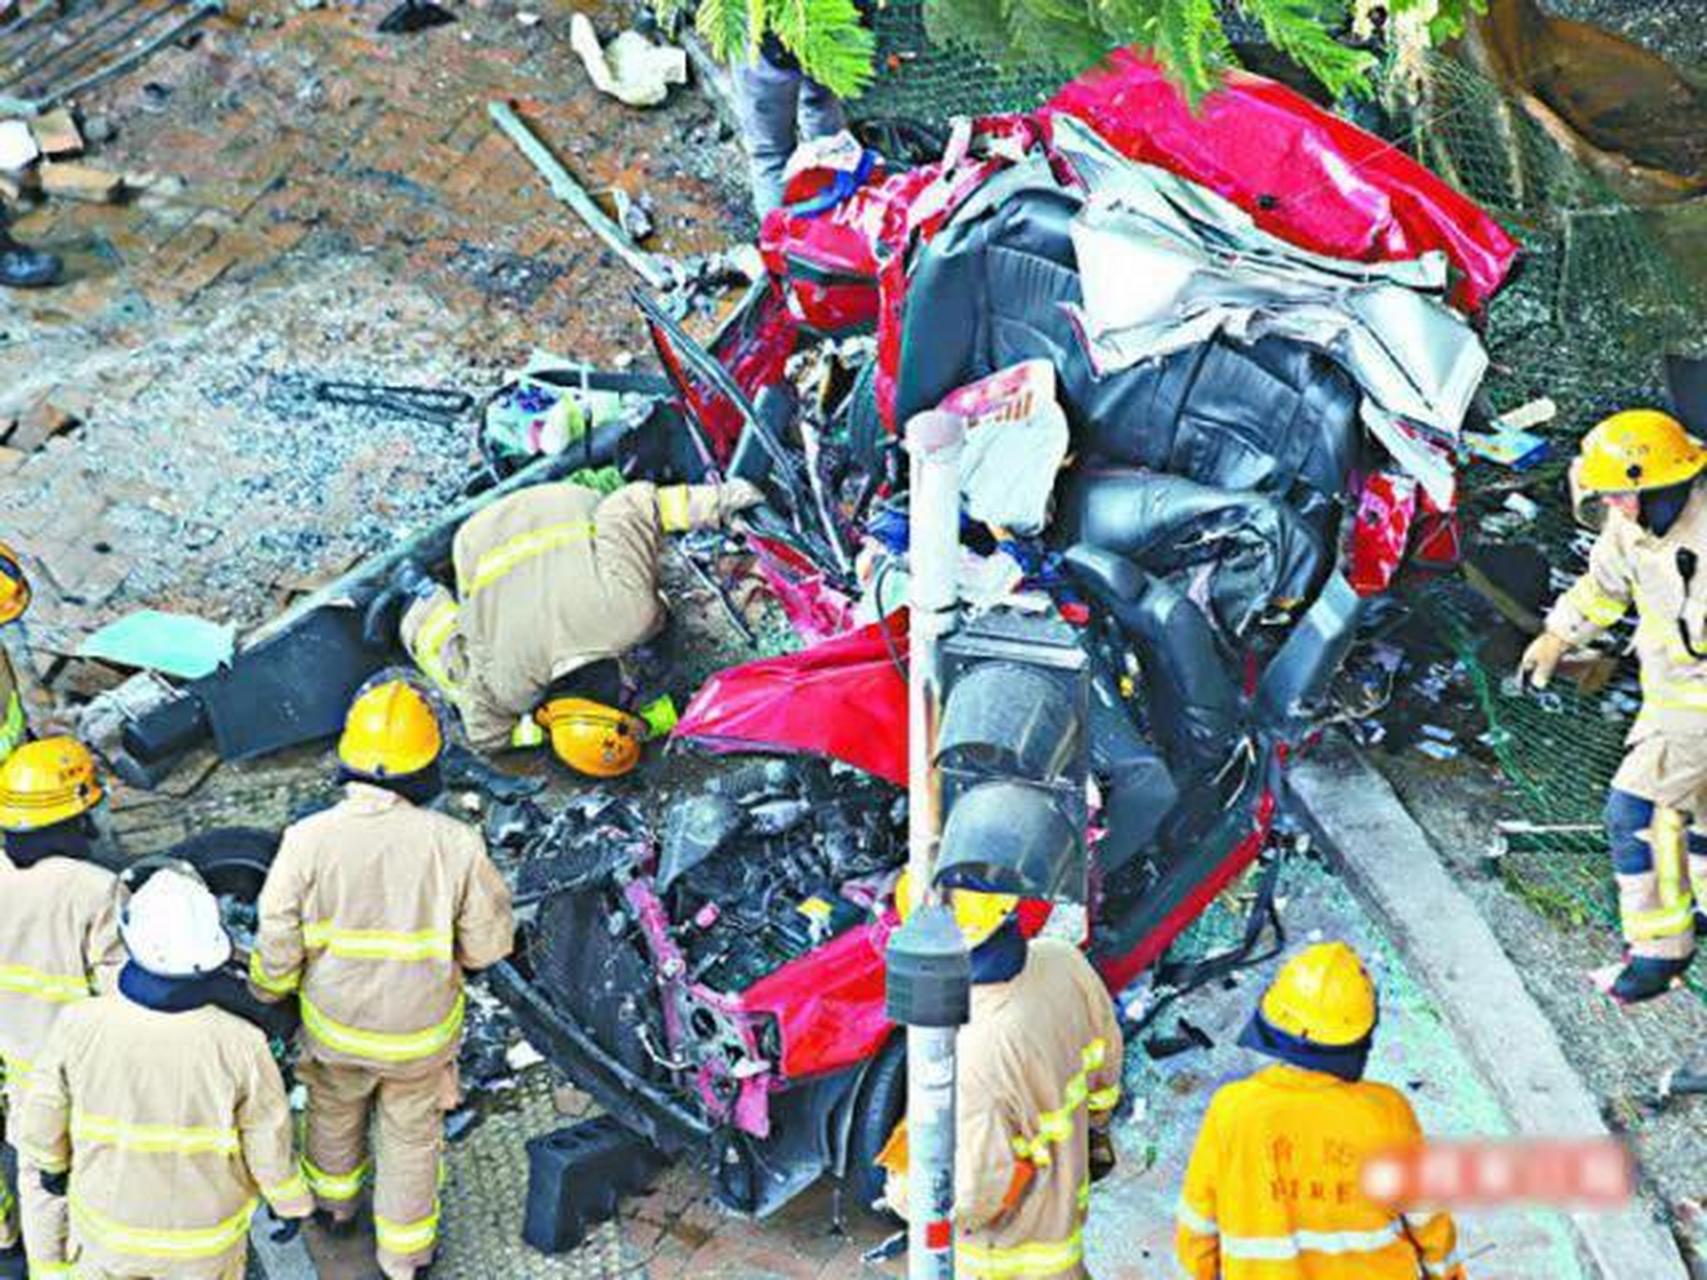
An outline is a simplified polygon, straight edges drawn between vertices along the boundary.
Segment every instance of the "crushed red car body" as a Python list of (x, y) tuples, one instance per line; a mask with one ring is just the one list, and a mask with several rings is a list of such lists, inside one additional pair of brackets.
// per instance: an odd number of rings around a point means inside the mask
[[(845, 199), (770, 215), (761, 242), (769, 273), (705, 349), (653, 308), (646, 314), (703, 472), (740, 474), (751, 454), (803, 448), (789, 362), (864, 335), (872, 345), (840, 402), (833, 483), (815, 475), (816, 532), (802, 487), (784, 493), (774, 457), (766, 475), (794, 517), (753, 528), (747, 545), (805, 648), (717, 672), (687, 706), (674, 737), (712, 751), (798, 755), (817, 761), (677, 802), (663, 840), (611, 865), (551, 909), (560, 935), (594, 942), (497, 979), (535, 1042), (660, 1146), (710, 1150), (719, 1196), (734, 1209), (766, 1214), (827, 1170), (868, 1193), (871, 1158), (892, 1126), (904, 1075), (900, 1038), (884, 1016), (884, 956), (905, 824), (894, 808), (907, 771), (904, 613), (859, 626), (861, 586), (837, 543), (836, 511), (855, 504), (861, 519), (896, 494), (896, 422), (954, 388), (1028, 358), (1055, 362), (1080, 473), (1056, 511), (1056, 533), (1013, 551), (1091, 656), (1091, 769), (1101, 791), (1088, 900), (1071, 911), (1025, 903), (1027, 929), (1063, 929), (1082, 943), (1115, 991), (1149, 970), (1210, 901), (1261, 855), (1275, 819), (1286, 755), (1312, 731), (1370, 598), (1388, 590), (1406, 566), (1448, 564), (1457, 544), (1451, 510), (1362, 439), (1360, 387), (1337, 361), (1287, 336), (1242, 343), (1218, 335), (1111, 374), (1091, 370), (1068, 314), (1081, 300), (1070, 238), (1080, 209), (1072, 163), (1057, 142), (1070, 114), (1129, 159), (1168, 170), (1223, 195), (1264, 231), (1314, 253), (1370, 264), (1444, 255), (1459, 308), (1481, 308), (1510, 271), (1517, 247), (1492, 218), (1398, 150), (1262, 78), (1235, 73), (1194, 112), (1148, 59), (1126, 51), (1065, 88), (1035, 116), (1003, 116), (960, 127), (940, 160), (905, 170), (873, 162)], [(1164, 481), (1173, 559), (1142, 560), (1141, 539), (1110, 549), (1102, 484), (1150, 494)], [(814, 195), (823, 184), (806, 177), (792, 196)]]

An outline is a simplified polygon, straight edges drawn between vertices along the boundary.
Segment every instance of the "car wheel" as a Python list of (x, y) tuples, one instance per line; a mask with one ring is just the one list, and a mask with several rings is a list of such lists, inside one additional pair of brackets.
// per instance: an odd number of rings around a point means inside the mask
[(255, 828), (230, 827), (198, 832), (168, 850), (169, 855), (189, 863), (197, 869), (215, 894), (229, 896), (249, 905), (257, 900), (281, 840), (280, 833)]
[(881, 1050), (863, 1082), (853, 1118), (848, 1144), (844, 1184), (848, 1196), (862, 1213), (894, 1221), (894, 1216), (888, 1213), (878, 1214), (870, 1207), (883, 1195), (885, 1174), (876, 1161), (905, 1112), (907, 1085), (905, 1036), (897, 1033)]

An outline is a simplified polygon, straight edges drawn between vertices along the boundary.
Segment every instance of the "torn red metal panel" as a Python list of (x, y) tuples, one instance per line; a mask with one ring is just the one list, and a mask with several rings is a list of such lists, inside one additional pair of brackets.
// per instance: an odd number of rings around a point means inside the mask
[(876, 1053), (894, 1029), (885, 1012), (885, 945), (896, 920), (891, 918), (851, 929), (808, 954), (762, 978), (743, 993), (740, 1004), (749, 1012), (768, 1013), (777, 1019), (782, 1043), (782, 1074), (791, 1080), (852, 1065)]
[(846, 633), (853, 624), (854, 605), (848, 596), (830, 585), (824, 572), (790, 547), (755, 534), (748, 537), (748, 545), (754, 554), (756, 568), (787, 617), (794, 631), (809, 645)]
[(1461, 275), (1453, 300), (1469, 310), (1482, 307), (1507, 278), (1519, 248), (1492, 216), (1390, 143), (1335, 116), (1278, 82), (1236, 70), (1194, 110), (1154, 60), (1131, 49), (1113, 53), (1102, 65), (1064, 87), (1038, 114), (1045, 120), (1062, 111), (1080, 118), (1129, 158), (1165, 168), (1211, 188), (1244, 209), (1265, 230), (1316, 251), (1359, 261), (1411, 259), (1435, 248), (1444, 251)]
[[(834, 758), (900, 785), (907, 783), (907, 720), (906, 685), (889, 652), (906, 653), (907, 631), (904, 613), (896, 613), (883, 624), (872, 624), (794, 653), (739, 665), (714, 674), (693, 698), (672, 735), (717, 750), (771, 750), (804, 752)], [(885, 641), (882, 627), (887, 626), (891, 640)]]
[(1159, 926), (1144, 936), (1135, 948), (1122, 954), (1097, 956), (1095, 962), (1099, 973), (1111, 991), (1120, 992), (1163, 954), (1171, 944), (1207, 907), (1228, 884), (1256, 860), (1267, 840), (1276, 810), (1276, 800), (1272, 792), (1264, 791), (1257, 804), (1251, 829), (1163, 920)]
[[(788, 359), (793, 355), (799, 343), (799, 325), (774, 285), (762, 295), (758, 304), (737, 320), (715, 345), (711, 353), (725, 367), (750, 401), (756, 398), (760, 390), (783, 380)], [(729, 463), (744, 423), (741, 408), (706, 382), (694, 376), (687, 361), (677, 353), (667, 336), (655, 325), (648, 325), (654, 345), (669, 377), (683, 390), (684, 408), (700, 426), (714, 456), (705, 461), (720, 468)]]
[(1361, 492), (1350, 544), (1350, 561), (1347, 573), (1350, 584), (1359, 595), (1366, 597), (1383, 593), (1391, 585), (1405, 557), (1418, 509), (1419, 484), (1412, 477), (1388, 472), (1377, 472), (1366, 479)]

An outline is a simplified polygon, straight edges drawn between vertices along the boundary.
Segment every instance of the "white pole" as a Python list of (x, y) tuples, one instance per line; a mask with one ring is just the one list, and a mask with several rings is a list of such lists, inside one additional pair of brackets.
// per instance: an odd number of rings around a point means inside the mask
[[(939, 642), (954, 624), (959, 550), (959, 463), (965, 432), (963, 418), (932, 410), (915, 416), (907, 425), (906, 442), (910, 460), (909, 511), (909, 868), (914, 910), (928, 901), (941, 825), (941, 787), (932, 761), (942, 705), (938, 658)], [(909, 1280), (952, 1280), (954, 1269), (951, 1219), (954, 1195), (955, 1085), (955, 1028), (909, 1026), (907, 1030), (909, 1170)]]

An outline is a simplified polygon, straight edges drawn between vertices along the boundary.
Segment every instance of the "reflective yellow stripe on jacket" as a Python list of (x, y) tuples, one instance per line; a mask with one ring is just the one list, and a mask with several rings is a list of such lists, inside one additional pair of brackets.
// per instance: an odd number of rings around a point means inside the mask
[(1081, 1051), (1081, 1067), (1065, 1084), (1061, 1106), (1039, 1116), (1036, 1136), (1030, 1139), (1020, 1136), (1013, 1137), (1012, 1144), (1015, 1155), (1039, 1167), (1048, 1166), (1052, 1161), (1051, 1144), (1066, 1143), (1074, 1135), (1074, 1116), (1079, 1106), (1086, 1105), (1099, 1112), (1112, 1109), (1118, 1101), (1119, 1086), (1111, 1086), (1092, 1095), (1088, 1089), (1088, 1076), (1105, 1064), (1107, 1052), (1107, 1043), (1099, 1037)]
[(112, 1117), (92, 1115), (73, 1109), (70, 1130), (73, 1143), (102, 1144), (128, 1151), (149, 1154), (193, 1155), (202, 1154), (237, 1155), (241, 1149), (240, 1135), (235, 1127), (183, 1127), (158, 1124), (131, 1123)]
[(0, 991), (56, 1004), (69, 1003), (88, 998), (91, 994), (87, 977), (51, 974), (25, 965), (9, 964), (0, 966)]
[(7, 698), (3, 720), (0, 720), (0, 761), (4, 761), (22, 742), (27, 732), (27, 725), (22, 700), (15, 689)]
[(453, 954), (453, 937), (450, 929), (429, 929), (411, 932), (376, 930), (342, 929), (329, 920), (305, 924), (302, 931), (305, 946), (311, 950), (323, 950), (334, 956), (352, 959), (411, 961), (438, 959), (449, 960)]
[(689, 492), (687, 485), (674, 485), (657, 489), (657, 500), (661, 527), (665, 533), (683, 532), (691, 528), (691, 513)]
[(385, 1062), (407, 1062), (432, 1056), (454, 1043), (461, 1033), (466, 997), (459, 993), (449, 1015), (437, 1025), (413, 1033), (383, 1033), (350, 1027), (333, 1020), (303, 995), (299, 1001), (303, 1024), (311, 1036), (329, 1048), (356, 1057)]
[(251, 1197), (236, 1214), (211, 1227), (178, 1229), (144, 1228), (123, 1223), (95, 1209), (79, 1196), (73, 1186), (69, 1201), (70, 1215), (77, 1227), (109, 1252), (139, 1257), (178, 1260), (218, 1257), (245, 1242), (251, 1220), (260, 1201)]
[(1223, 1234), (1216, 1221), (1198, 1214), (1182, 1198), (1175, 1207), (1178, 1226), (1195, 1235), (1218, 1238), (1222, 1258), (1275, 1262), (1295, 1260), (1305, 1252), (1338, 1255), (1380, 1252), (1404, 1238), (1396, 1221), (1374, 1230), (1358, 1232), (1329, 1232), (1298, 1230), (1284, 1235), (1258, 1236)]
[(465, 599), (500, 579), (527, 561), (572, 542), (593, 538), (595, 527), (592, 521), (576, 520), (546, 526), (512, 538), (480, 555), (475, 565), (472, 578), (460, 587), (460, 594)]
[(1083, 1232), (1081, 1228), (1061, 1242), (1033, 1242), (1007, 1247), (980, 1246), (956, 1241), (955, 1260), (957, 1274), (968, 1280), (996, 1280), (1007, 1277), (1052, 1276), (1072, 1269), (1083, 1260)]
[(1629, 607), (1629, 602), (1610, 595), (1602, 590), (1591, 575), (1585, 573), (1565, 594), (1562, 601), (1573, 608), (1594, 626), (1604, 629), (1610, 627), (1620, 619)]
[(254, 985), (270, 994), (282, 996), (297, 991), (300, 985), (300, 969), (293, 969), (286, 973), (275, 977), (268, 974), (263, 964), (259, 950), (251, 951), (248, 971), (250, 980)]
[(443, 649), (456, 626), (460, 615), (460, 608), (456, 601), (447, 598), (434, 607), (415, 634), (411, 655), (422, 672), (439, 688), (446, 693), (454, 696), (458, 687), (450, 677), (442, 658)]

